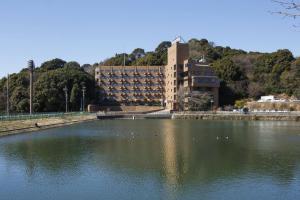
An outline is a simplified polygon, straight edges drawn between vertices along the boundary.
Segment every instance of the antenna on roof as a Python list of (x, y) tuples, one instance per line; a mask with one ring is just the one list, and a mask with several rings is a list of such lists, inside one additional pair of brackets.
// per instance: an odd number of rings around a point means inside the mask
[(206, 63), (206, 60), (204, 55), (202, 55), (201, 60), (200, 58), (199, 63)]
[(172, 42), (172, 44), (179, 43), (177, 42), (185, 43), (185, 40), (180, 36), (176, 36), (176, 37)]

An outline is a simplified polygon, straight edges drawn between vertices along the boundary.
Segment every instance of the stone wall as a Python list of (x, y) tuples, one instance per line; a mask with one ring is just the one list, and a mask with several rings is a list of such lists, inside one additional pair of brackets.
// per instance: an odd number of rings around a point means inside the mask
[(269, 111), (273, 110), (280, 111), (300, 111), (300, 102), (248, 102), (246, 106), (252, 111), (256, 110), (263, 111), (269, 110)]
[(171, 117), (174, 119), (178, 119), (207, 120), (236, 120), (255, 121), (300, 121), (300, 115), (268, 115), (250, 114), (236, 114), (232, 115), (224, 114), (200, 114), (202, 113), (196, 114), (190, 114), (176, 113)]

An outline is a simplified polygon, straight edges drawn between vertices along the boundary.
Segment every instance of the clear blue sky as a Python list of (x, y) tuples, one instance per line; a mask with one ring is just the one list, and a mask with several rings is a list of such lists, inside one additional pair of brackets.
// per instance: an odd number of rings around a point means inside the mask
[(28, 59), (34, 59), (38, 66), (44, 61), (54, 58), (61, 58), (67, 61), (77, 61), (81, 64), (98, 62), (120, 52), (130, 52), (138, 46), (148, 51), (153, 50), (161, 41), (174, 39), (176, 35), (180, 35), (186, 40), (193, 38), (206, 38), (210, 41), (214, 41), (218, 45), (229, 46), (246, 50), (269, 52), (284, 48), (290, 49), (296, 57), (300, 55), (300, 29), (292, 28), (296, 21), (292, 19), (286, 19), (268, 12), (279, 9), (269, 0), (146, 0), (25, 0), (0, 0), (0, 77), (10, 73), (17, 72), (25, 66)]

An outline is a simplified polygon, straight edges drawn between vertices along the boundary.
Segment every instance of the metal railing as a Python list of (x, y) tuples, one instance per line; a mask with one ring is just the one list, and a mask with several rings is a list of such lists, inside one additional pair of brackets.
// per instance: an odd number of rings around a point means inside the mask
[(92, 113), (82, 112), (70, 112), (68, 113), (58, 112), (56, 113), (36, 113), (31, 115), (29, 114), (18, 114), (4, 115), (0, 115), (0, 121), (11, 121), (22, 120), (39, 119), (49, 118), (60, 117), (74, 116), (83, 115), (87, 115)]

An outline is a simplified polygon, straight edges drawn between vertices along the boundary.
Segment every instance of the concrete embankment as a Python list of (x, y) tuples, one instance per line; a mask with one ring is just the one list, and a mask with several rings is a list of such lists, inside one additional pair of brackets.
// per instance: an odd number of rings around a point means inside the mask
[(16, 134), (27, 132), (35, 131), (64, 126), (87, 121), (96, 120), (96, 114), (90, 114), (86, 115), (87, 114), (83, 115), (67, 116), (38, 119), (19, 120), (9, 121), (0, 121), (0, 137), (3, 136), (11, 135)]
[(174, 113), (172, 117), (172, 119), (182, 119), (211, 120), (235, 120), (256, 121), (300, 121), (300, 115), (280, 114), (229, 114), (219, 114), (213, 113), (209, 114), (205, 113)]

